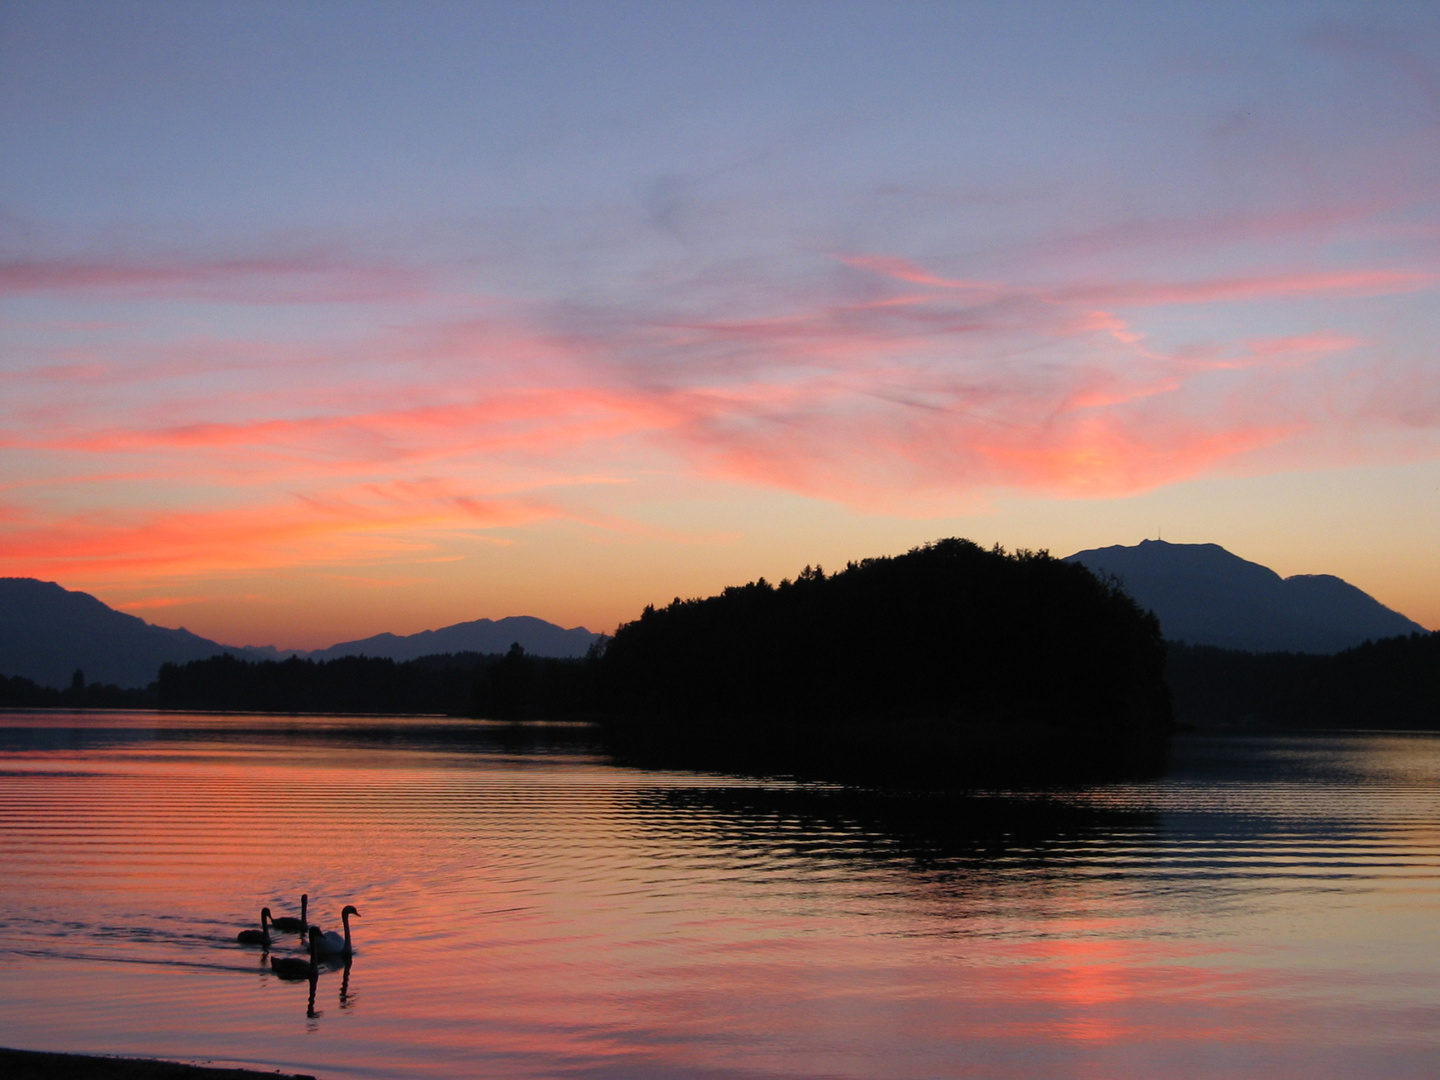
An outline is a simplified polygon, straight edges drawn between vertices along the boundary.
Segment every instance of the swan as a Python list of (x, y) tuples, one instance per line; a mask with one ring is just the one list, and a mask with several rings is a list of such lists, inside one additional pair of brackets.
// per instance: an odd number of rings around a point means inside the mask
[(339, 955), (350, 956), (353, 952), (349, 919), (352, 914), (358, 917), (361, 913), (352, 905), (348, 905), (340, 912), (344, 929), (344, 935), (331, 931), (322, 931), (319, 926), (310, 927), (310, 938), (312, 946), (316, 947), (320, 955)]
[(317, 976), (319, 970), (317, 962), (318, 948), (315, 940), (312, 935), (308, 957), (271, 957), (270, 965), (273, 973), (282, 978), (291, 979), (311, 979)]
[(271, 925), (271, 913), (269, 907), (262, 907), (260, 914), (261, 930), (246, 929), (239, 932), (236, 937), (238, 943), (252, 945), (256, 944), (266, 946), (270, 945), (269, 925)]
[(272, 919), (271, 924), (276, 930), (305, 932), (308, 924), (306, 919), (308, 900), (308, 894), (302, 894), (300, 906), (301, 912), (299, 918), (286, 916)]

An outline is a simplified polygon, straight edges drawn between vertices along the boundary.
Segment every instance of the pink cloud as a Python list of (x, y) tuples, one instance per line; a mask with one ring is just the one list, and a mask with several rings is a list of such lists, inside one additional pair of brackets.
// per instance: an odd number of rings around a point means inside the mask
[(322, 252), (288, 256), (200, 260), (180, 258), (94, 259), (26, 258), (0, 261), (0, 297), (43, 292), (64, 295), (103, 293), (153, 299), (202, 298), (244, 303), (303, 303), (348, 302), (415, 296), (419, 285), (414, 275), (395, 268), (340, 259)]
[(1321, 331), (1313, 333), (1261, 339), (1248, 339), (1243, 343), (1249, 352), (1258, 357), (1284, 357), (1298, 355), (1311, 356), (1353, 349), (1368, 344), (1366, 339), (1330, 331)]
[(907, 259), (895, 256), (850, 255), (840, 257), (840, 261), (847, 265), (882, 274), (904, 282), (950, 289), (974, 290), (981, 292), (994, 292), (998, 287), (992, 283), (940, 277)]
[(296, 419), (198, 423), (170, 427), (117, 429), (59, 437), (42, 444), (53, 448), (90, 453), (192, 454), (204, 456), (233, 468), (245, 464), (272, 476), (277, 462), (293, 462), (313, 476), (367, 472), (379, 465), (414, 467), (438, 460), (509, 454), (550, 460), (588, 444), (654, 433), (681, 422), (683, 416), (662, 397), (584, 386), (528, 389), (482, 397), (473, 401), (370, 412), (340, 413)]
[[(1322, 333), (1249, 343), (1246, 356), (1167, 356), (1148, 348), (1129, 322), (1110, 312), (1023, 296), (973, 305), (924, 300), (897, 306), (870, 302), (827, 304), (765, 319), (643, 325), (592, 339), (571, 332), (587, 363), (568, 362), (553, 337), (476, 323), (459, 335), (443, 331), (451, 349), (486, 359), (481, 374), (428, 395), (467, 398), (369, 410), (387, 387), (359, 388), (350, 407), (306, 416), (44, 432), (36, 445), (83, 454), (182, 455), (200, 476), (208, 470), (272, 479), (277, 475), (322, 486), (346, 476), (430, 467), (453, 471), (481, 461), (492, 483), (518, 460), (527, 463), (530, 483), (588, 474), (634, 440), (673, 451), (716, 476), (860, 503), (903, 504), (907, 493), (1013, 486), (1081, 494), (1124, 493), (1189, 476), (1226, 457), (1285, 436), (1293, 423), (1238, 424), (1222, 414), (1207, 419), (1146, 412), (1143, 403), (1179, 394), (1192, 380), (1275, 357), (1335, 351), (1354, 340)], [(649, 363), (657, 330), (666, 338), (660, 347), (685, 361), (668, 369)], [(583, 471), (566, 459), (582, 447), (590, 448)], [(1032, 356), (1018, 367), (1005, 358), (1018, 349)], [(407, 384), (405, 396), (426, 395)]]
[(1185, 215), (1134, 217), (1088, 229), (1067, 232), (1020, 246), (1015, 254), (1025, 262), (1085, 259), (1110, 256), (1133, 258), (1137, 249), (1180, 250), (1189, 253), (1262, 241), (1269, 245), (1287, 238), (1334, 234), (1345, 229), (1375, 232), (1380, 215), (1406, 205), (1407, 199), (1392, 191), (1379, 192), (1372, 189), (1367, 199), (1282, 209), (1242, 209)]
[(929, 285), (939, 289), (972, 291), (996, 300), (1002, 296), (1031, 296), (1052, 302), (1144, 307), (1177, 304), (1197, 304), (1312, 296), (1358, 297), (1418, 291), (1440, 285), (1440, 273), (1394, 270), (1375, 270), (1320, 273), (1310, 272), (1215, 278), (1186, 282), (1108, 282), (1049, 287), (1001, 287), (993, 283), (950, 279), (932, 275), (901, 258), (842, 256), (841, 262), (911, 284)]
[(1326, 273), (1301, 273), (1225, 278), (1188, 282), (1086, 285), (1051, 291), (1047, 295), (1060, 300), (1121, 306), (1149, 306), (1235, 302), (1292, 297), (1361, 297), (1419, 291), (1433, 287), (1440, 282), (1440, 274), (1417, 272), (1381, 270)]
[[(26, 488), (24, 517), (0, 518), (0, 558), (26, 572), (61, 576), (66, 566), (108, 567), (139, 575), (416, 555), (436, 533), (515, 527), (561, 518), (622, 536), (649, 528), (604, 507), (602, 487), (667, 472), (777, 488), (869, 509), (913, 513), (950, 512), (982, 492), (1010, 488), (1083, 498), (1130, 494), (1211, 472), (1343, 427), (1432, 426), (1433, 377), (1417, 368), (1408, 387), (1355, 395), (1344, 384), (1375, 343), (1323, 328), (1162, 348), (1151, 339), (1149, 308), (1295, 297), (1345, 298), (1431, 287), (1436, 275), (1395, 271), (1219, 276), (1176, 284), (1093, 280), (1043, 288), (942, 277), (897, 256), (846, 256), (842, 269), (810, 291), (761, 304), (715, 305), (701, 317), (656, 311), (553, 309), (475, 302), (488, 316), (409, 326), (352, 346), (291, 348), (243, 342), (192, 341), (152, 357), (50, 370), (51, 378), (21, 385), (4, 411), (10, 449), (51, 461), (64, 499)], [(208, 495), (214, 510), (180, 512), (162, 508), (149, 476)], [(146, 379), (126, 382), (132, 362)]]

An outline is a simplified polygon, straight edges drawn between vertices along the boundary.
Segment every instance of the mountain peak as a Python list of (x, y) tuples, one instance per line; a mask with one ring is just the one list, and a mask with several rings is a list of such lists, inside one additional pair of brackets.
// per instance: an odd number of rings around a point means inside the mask
[(1373, 639), (1426, 632), (1424, 628), (1338, 577), (1328, 574), (1281, 576), (1269, 568), (1244, 559), (1215, 544), (1181, 544), (1146, 539), (1135, 546), (1117, 545), (1077, 552), (1066, 559), (1118, 578), (1137, 601), (1155, 612), (1168, 639), (1258, 652), (1271, 651), (1333, 653)]
[(0, 578), (0, 674), (25, 677), (46, 686), (67, 686), (76, 669), (81, 669), (89, 681), (131, 687), (144, 686), (154, 679), (162, 663), (196, 660), (233, 650), (185, 630), (156, 627), (133, 615), (114, 610), (87, 593), (68, 590), (56, 583), (24, 578)]

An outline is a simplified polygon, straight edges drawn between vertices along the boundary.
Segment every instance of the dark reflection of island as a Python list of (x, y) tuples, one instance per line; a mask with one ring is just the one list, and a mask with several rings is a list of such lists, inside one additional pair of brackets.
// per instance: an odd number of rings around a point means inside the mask
[(1077, 846), (1100, 846), (1158, 829), (1158, 814), (1090, 806), (1056, 792), (1010, 795), (902, 794), (887, 790), (777, 785), (686, 787), (637, 794), (630, 807), (645, 828), (681, 835), (687, 845), (750, 860), (819, 865), (867, 864), (892, 870), (912, 881), (924, 880), (926, 893), (953, 901), (998, 886), (1008, 892), (1065, 876), (1067, 859)]
[[(845, 867), (893, 878), (906, 894), (938, 904), (937, 915), (965, 918), (1010, 902), (1065, 906), (1079, 896), (1142, 895), (1193, 908), (1207, 918), (1246, 910), (1267, 893), (1253, 882), (1271, 876), (1284, 879), (1286, 888), (1320, 888), (1355, 877), (1357, 852), (1383, 863), (1406, 860), (1408, 837), (1391, 823), (1393, 800), (1429, 780), (1426, 759), (1407, 750), (1407, 736), (1316, 735), (1184, 737), (1177, 741), (1166, 776), (1156, 782), (987, 793), (905, 793), (893, 789), (715, 780), (633, 793), (626, 806), (639, 829), (728, 864), (736, 874)], [(1304, 865), (1303, 852), (1315, 852), (1313, 865)], [(1284, 794), (1290, 789), (1306, 793), (1300, 800)]]

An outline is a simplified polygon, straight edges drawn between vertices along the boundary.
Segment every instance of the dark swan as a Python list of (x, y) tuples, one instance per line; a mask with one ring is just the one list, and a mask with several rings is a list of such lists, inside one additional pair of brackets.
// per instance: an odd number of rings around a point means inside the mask
[(237, 942), (243, 944), (268, 946), (270, 942), (269, 927), (271, 923), (271, 913), (269, 907), (262, 907), (260, 914), (261, 930), (246, 929), (239, 932), (236, 937)]
[(312, 935), (308, 957), (271, 957), (270, 965), (273, 973), (282, 978), (289, 979), (311, 979), (318, 974), (317, 956), (318, 952), (315, 940)]
[(302, 933), (306, 931), (308, 924), (306, 920), (308, 901), (308, 894), (302, 894), (300, 908), (300, 917), (283, 916), (278, 918), (273, 918), (271, 924), (275, 929), (283, 931), (297, 931)]
[(320, 955), (339, 955), (350, 956), (353, 952), (349, 919), (352, 914), (358, 917), (361, 913), (352, 905), (348, 905), (340, 912), (345, 932), (343, 936), (333, 931), (323, 931), (317, 926), (310, 927), (310, 939), (313, 947), (317, 948)]

